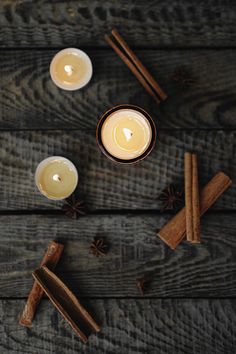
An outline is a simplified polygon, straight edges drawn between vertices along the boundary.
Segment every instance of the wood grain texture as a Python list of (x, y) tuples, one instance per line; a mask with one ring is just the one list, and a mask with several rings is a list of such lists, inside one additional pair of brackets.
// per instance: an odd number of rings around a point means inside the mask
[(0, 43), (1, 47), (39, 47), (99, 45), (104, 45), (103, 35), (115, 26), (119, 28), (126, 39), (134, 45), (145, 46), (182, 46), (186, 47), (201, 46), (235, 46), (235, 31), (236, 15), (235, 2), (231, 0), (225, 1), (221, 0), (216, 3), (214, 0), (198, 1), (197, 3), (193, 0), (155, 0), (151, 1), (134, 0), (128, 1), (124, 0), (116, 1), (103, 0), (102, 2), (98, 0), (69, 1), (63, 0), (41, 0), (36, 2), (31, 0), (2, 0), (0, 8), (0, 20), (1, 24)]
[(23, 305), (23, 300), (14, 301), (6, 300), (0, 302), (0, 333), (1, 337), (0, 348), (1, 352), (10, 354), (27, 353), (53, 354), (57, 353), (64, 354), (76, 354), (82, 352), (86, 354), (118, 354), (122, 353), (129, 354), (169, 354), (176, 353), (187, 354), (191, 353), (196, 354), (231, 354), (235, 352), (236, 338), (236, 300), (139, 300), (129, 299), (119, 300), (105, 299), (85, 302), (85, 306), (92, 308), (102, 326), (101, 333), (91, 335), (88, 344), (84, 345), (72, 332), (70, 328), (47, 300), (43, 301), (31, 330), (20, 327), (17, 322), (19, 310)]
[[(86, 132), (77, 131), (38, 131), (0, 132), (0, 167), (1, 173), (0, 210), (59, 209), (63, 202), (49, 201), (36, 190), (34, 175), (37, 164), (48, 156), (59, 155), (64, 156), (72, 160), (78, 168), (80, 181), (78, 189), (89, 210), (114, 209), (151, 209), (156, 210), (160, 208), (159, 195), (168, 183), (183, 184), (183, 152), (194, 150), (199, 156), (200, 185), (205, 185), (218, 171), (223, 170), (230, 175), (234, 183), (236, 170), (235, 159), (235, 132), (213, 131), (161, 131), (158, 138), (158, 143), (151, 155), (145, 160), (138, 164), (129, 166), (123, 166), (113, 163), (105, 157), (97, 147), (95, 139), (95, 131)], [(236, 209), (235, 187), (231, 187), (217, 202), (216, 209)]]
[[(115, 297), (134, 296), (141, 297), (136, 285), (136, 280), (148, 275), (153, 280), (144, 296), (151, 297), (224, 297), (235, 296), (236, 290), (236, 243), (235, 234), (236, 222), (235, 213), (230, 214), (220, 213), (209, 213), (202, 220), (202, 245), (192, 245), (186, 242), (181, 243), (176, 251), (171, 251), (156, 235), (156, 230), (161, 228), (171, 216), (167, 215), (152, 215), (148, 214), (135, 216), (129, 215), (100, 215), (86, 216), (74, 221), (64, 216), (0, 216), (1, 240), (0, 269), (0, 297), (26, 297), (32, 285), (33, 281), (31, 273), (37, 267), (50, 240), (56, 239), (65, 244), (64, 253), (56, 269), (58, 275), (75, 294), (84, 297)], [(94, 237), (105, 237), (110, 246), (108, 254), (104, 257), (97, 258), (88, 250)]]
[[(158, 119), (158, 125), (164, 128), (232, 128), (236, 128), (236, 86), (235, 82), (236, 72), (236, 54), (234, 50), (170, 50), (145, 50), (137, 51), (138, 55), (168, 95), (168, 99), (158, 108), (155, 102), (146, 92), (133, 75), (112, 50), (88, 50), (94, 66), (94, 77), (88, 86), (81, 90), (73, 92), (64, 91), (56, 87), (50, 79), (49, 70), (50, 61), (57, 51), (49, 50), (19, 51), (7, 50), (1, 52), (0, 113), (0, 129), (95, 129), (99, 117), (108, 109), (115, 105), (125, 103), (136, 104), (146, 109), (153, 117)], [(173, 72), (180, 67), (184, 67), (197, 82), (191, 86), (182, 87), (171, 79)]]

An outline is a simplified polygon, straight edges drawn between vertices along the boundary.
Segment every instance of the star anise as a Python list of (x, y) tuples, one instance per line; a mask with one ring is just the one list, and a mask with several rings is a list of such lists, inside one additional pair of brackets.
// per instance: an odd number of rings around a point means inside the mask
[(106, 254), (108, 250), (108, 245), (105, 240), (104, 238), (94, 238), (94, 239), (90, 246), (90, 252), (97, 257), (106, 255)]
[(139, 290), (141, 295), (143, 296), (148, 287), (149, 287), (151, 280), (152, 279), (148, 278), (143, 277), (143, 278), (137, 280), (136, 285), (138, 289)]
[(162, 202), (162, 206), (161, 211), (168, 210), (178, 210), (184, 203), (184, 196), (183, 189), (181, 189), (173, 185), (169, 185), (162, 191), (158, 199)]
[(84, 207), (84, 202), (76, 198), (75, 194), (72, 194), (69, 198), (65, 199), (65, 203), (62, 207), (62, 209), (69, 218), (76, 219), (79, 215), (83, 215), (86, 213), (83, 211)]
[(177, 68), (171, 76), (171, 80), (174, 81), (181, 86), (190, 86), (196, 83), (198, 81), (192, 77), (186, 70), (187, 69), (181, 68)]

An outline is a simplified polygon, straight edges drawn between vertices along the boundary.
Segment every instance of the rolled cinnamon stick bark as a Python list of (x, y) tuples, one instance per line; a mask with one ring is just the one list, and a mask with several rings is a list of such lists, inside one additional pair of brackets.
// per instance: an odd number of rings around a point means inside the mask
[(188, 152), (184, 154), (184, 171), (185, 191), (185, 197), (186, 217), (186, 232), (188, 242), (193, 240), (193, 209), (192, 190), (193, 186), (192, 181), (193, 183), (192, 174), (192, 154)]
[[(35, 281), (32, 288), (30, 292), (26, 303), (20, 318), (19, 322), (22, 326), (31, 327), (34, 316), (38, 305), (43, 295), (43, 290), (39, 284)], [(52, 270), (55, 268), (60, 258), (64, 248), (64, 245), (60, 244), (55, 241), (51, 241), (49, 245), (47, 250), (42, 260), (40, 265), (41, 267), (45, 265)]]
[(197, 156), (196, 154), (192, 154), (192, 224), (193, 228), (192, 237), (191, 243), (200, 243), (200, 208), (199, 189), (198, 168), (198, 161)]
[(154, 90), (160, 98), (163, 101), (167, 99), (167, 95), (161, 88), (153, 77), (147, 69), (142, 63), (136, 55), (131, 49), (121, 36), (115, 28), (111, 32), (114, 37), (119, 44), (126, 53), (131, 60), (133, 62), (149, 84)]
[[(232, 180), (228, 176), (222, 172), (219, 172), (213, 177), (203, 189), (200, 195), (200, 215), (203, 215), (215, 202), (226, 189), (232, 184)], [(175, 249), (177, 246), (183, 239), (186, 233), (186, 211), (185, 207), (175, 215), (157, 234), (170, 248)]]
[(160, 100), (157, 94), (152, 89), (152, 88), (145, 79), (144, 77), (136, 67), (130, 59), (130, 58), (125, 55), (122, 51), (116, 44), (109, 35), (105, 35), (105, 39), (106, 41), (113, 49), (121, 59), (129, 68), (136, 77), (138, 80), (149, 94), (150, 95), (154, 98), (158, 105), (160, 104)]
[(33, 271), (33, 276), (42, 288), (49, 298), (53, 304), (61, 314), (64, 318), (70, 325), (75, 332), (81, 339), (85, 343), (87, 343), (89, 334), (93, 331), (99, 332), (101, 328), (100, 327), (86, 310), (75, 296), (63, 282), (51, 271), (45, 266)]

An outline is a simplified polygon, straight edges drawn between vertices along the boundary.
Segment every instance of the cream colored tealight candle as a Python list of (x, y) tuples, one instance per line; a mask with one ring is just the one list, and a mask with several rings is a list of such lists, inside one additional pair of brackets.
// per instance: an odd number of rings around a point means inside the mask
[(35, 174), (35, 181), (38, 188), (41, 193), (49, 199), (57, 200), (61, 200), (66, 198), (70, 196), (74, 191), (77, 185), (78, 181), (78, 175), (77, 170), (73, 163), (69, 160), (63, 157), (59, 156), (53, 156), (47, 158), (40, 163), (37, 168)]
[(147, 118), (140, 112), (136, 110), (132, 109), (120, 109), (110, 114), (106, 119), (102, 126), (101, 131), (101, 137), (103, 145), (108, 152), (113, 156), (119, 159), (124, 160), (131, 160), (136, 158), (142, 155), (146, 151), (150, 144), (152, 139), (152, 129), (150, 124)]
[(53, 81), (57, 86), (65, 90), (77, 90), (85, 86), (90, 80), (92, 76), (92, 65), (91, 61), (89, 57), (86, 53), (81, 50), (74, 48), (67, 48), (57, 53), (52, 60), (50, 66), (50, 74)]

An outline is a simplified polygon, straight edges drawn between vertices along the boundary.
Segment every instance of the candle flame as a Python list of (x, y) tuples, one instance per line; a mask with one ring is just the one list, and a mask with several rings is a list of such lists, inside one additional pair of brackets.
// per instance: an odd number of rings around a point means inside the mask
[(54, 176), (52, 177), (54, 181), (60, 182), (61, 180), (60, 176), (58, 174), (54, 174), (56, 175), (52, 175)]
[(72, 75), (73, 71), (73, 67), (70, 65), (65, 65), (64, 68), (65, 72), (70, 76)]
[(126, 128), (123, 128), (123, 130), (126, 140), (129, 141), (132, 137), (133, 133), (130, 129)]

